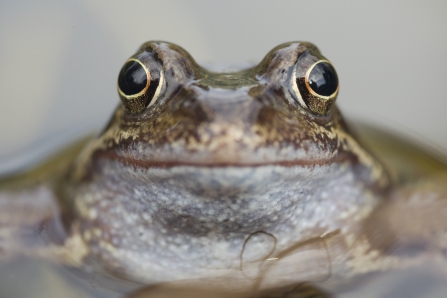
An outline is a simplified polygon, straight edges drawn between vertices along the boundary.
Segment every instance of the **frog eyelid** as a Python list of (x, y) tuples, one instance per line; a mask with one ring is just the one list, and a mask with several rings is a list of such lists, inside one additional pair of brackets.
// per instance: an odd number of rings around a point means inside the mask
[(298, 88), (296, 74), (296, 70), (294, 70), (292, 76), (292, 84), (293, 90), (297, 99), (298, 99), (299, 104), (303, 107), (307, 108), (307, 104), (304, 101)]
[(160, 94), (162, 87), (164, 84), (164, 74), (162, 69), (160, 69), (159, 78), (159, 82), (154, 94), (150, 102), (147, 107), (149, 107), (154, 104), (157, 100)]

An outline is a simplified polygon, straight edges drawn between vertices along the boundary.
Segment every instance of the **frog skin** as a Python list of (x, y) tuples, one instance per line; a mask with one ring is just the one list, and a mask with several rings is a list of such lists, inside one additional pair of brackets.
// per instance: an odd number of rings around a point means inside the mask
[[(331, 287), (366, 273), (403, 268), (437, 256), (441, 261), (446, 247), (445, 224), (425, 219), (447, 215), (445, 200), (447, 193), (443, 178), (429, 186), (397, 188), (389, 172), (354, 136), (334, 103), (339, 91), (337, 74), (331, 64), (313, 44), (304, 42), (285, 43), (275, 48), (255, 67), (237, 72), (215, 73), (200, 67), (184, 49), (171, 43), (155, 41), (145, 43), (123, 66), (118, 79), (118, 91), (121, 102), (104, 131), (89, 143), (73, 161), (50, 179), (21, 192), (3, 191), (0, 198), (3, 235), (3, 250), (7, 252), (23, 246), (15, 235), (22, 229), (39, 224), (50, 251), (71, 266), (89, 266), (110, 274), (146, 284), (173, 283), (236, 291), (265, 290), (311, 282)], [(24, 216), (30, 208), (39, 209), (30, 217)], [(431, 193), (430, 204), (420, 198)], [(415, 247), (418, 251), (410, 256), (408, 252)], [(402, 207), (406, 213), (396, 217)]]

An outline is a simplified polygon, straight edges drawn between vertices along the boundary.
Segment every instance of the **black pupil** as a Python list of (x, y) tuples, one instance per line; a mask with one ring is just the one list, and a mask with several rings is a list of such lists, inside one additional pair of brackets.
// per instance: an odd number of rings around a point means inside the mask
[(325, 62), (321, 62), (316, 64), (313, 68), (309, 74), (308, 81), (310, 86), (314, 92), (322, 96), (328, 96), (333, 94), (337, 90), (338, 84), (338, 80), (337, 75), (334, 68), (329, 64)]
[(128, 61), (122, 68), (119, 75), (118, 82), (119, 87), (122, 92), (127, 95), (133, 95), (138, 93), (142, 91), (146, 87), (147, 83), (147, 75), (145, 70), (141, 64), (135, 61)]

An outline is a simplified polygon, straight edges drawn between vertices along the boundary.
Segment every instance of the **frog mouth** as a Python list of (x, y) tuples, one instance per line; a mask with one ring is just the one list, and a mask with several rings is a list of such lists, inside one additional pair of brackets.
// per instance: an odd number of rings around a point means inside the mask
[(106, 153), (104, 152), (97, 157), (106, 159), (116, 161), (122, 164), (144, 169), (155, 168), (191, 167), (212, 168), (241, 167), (241, 168), (250, 167), (276, 166), (285, 167), (309, 167), (330, 165), (334, 163), (353, 162), (355, 161), (353, 156), (347, 152), (342, 152), (329, 158), (310, 159), (270, 160), (261, 161), (253, 159), (247, 159), (243, 160), (239, 159), (234, 160), (211, 158), (213, 157), (199, 159), (188, 156), (174, 158), (156, 159), (139, 159), (129, 156), (125, 156), (110, 152)]
[(99, 159), (116, 161), (124, 165), (128, 165), (140, 168), (155, 168), (190, 167), (212, 167), (216, 168), (233, 167), (252, 167), (273, 166), (292, 167), (299, 166), (304, 167), (321, 166), (336, 163), (348, 163), (355, 164), (358, 160), (352, 151), (344, 150), (341, 145), (325, 147), (318, 144), (306, 142), (300, 142), (296, 144), (279, 146), (274, 144), (264, 144), (257, 146), (248, 143), (244, 144), (237, 142), (221, 142), (217, 144), (196, 144), (189, 148), (182, 143), (178, 145), (166, 144), (150, 144), (140, 141), (124, 142), (107, 149), (95, 149), (93, 160)]

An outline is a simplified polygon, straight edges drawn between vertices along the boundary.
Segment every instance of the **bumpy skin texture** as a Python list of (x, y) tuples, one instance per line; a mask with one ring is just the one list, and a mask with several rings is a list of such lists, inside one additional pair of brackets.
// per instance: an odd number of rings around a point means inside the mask
[[(148, 289), (135, 293), (135, 297), (182, 297), (186, 295), (226, 297), (330, 297), (307, 283), (316, 283), (333, 293), (365, 274), (403, 268), (433, 260), (445, 267), (447, 227), (443, 220), (447, 215), (447, 174), (414, 183), (411, 172), (421, 168), (418, 162), (403, 158), (398, 180), (410, 185), (394, 187), (386, 170), (352, 135), (334, 104), (338, 89), (331, 96), (320, 98), (302, 85), (311, 66), (326, 60), (313, 44), (300, 42), (283, 44), (273, 49), (256, 67), (232, 73), (212, 73), (198, 66), (184, 49), (165, 42), (148, 42), (132, 57), (146, 67), (151, 79), (145, 94), (131, 98), (119, 93), (122, 101), (104, 131), (87, 145), (75, 160), (73, 150), (22, 176), (0, 181), (0, 258), (22, 253), (25, 247), (29, 255), (54, 256), (71, 266), (84, 266), (86, 273), (99, 272), (102, 277), (117, 276), (147, 285)], [(391, 159), (407, 149), (399, 142)], [(445, 172), (445, 163), (438, 170)]]
[[(99, 261), (107, 270), (148, 283), (200, 277), (215, 281), (225, 277), (236, 284), (252, 283), (261, 269), (248, 270), (247, 264), (283, 254), (312, 239), (321, 239), (334, 232), (346, 237), (356, 231), (356, 223), (366, 218), (390, 187), (389, 178), (383, 167), (351, 136), (336, 106), (329, 106), (327, 115), (315, 115), (305, 106), (300, 105), (293, 88), (293, 74), (302, 68), (324, 58), (311, 43), (290, 43), (281, 45), (272, 50), (260, 64), (250, 69), (232, 73), (211, 73), (202, 68), (179, 46), (163, 42), (148, 42), (132, 57), (146, 62), (149, 69), (159, 67), (165, 76), (159, 97), (138, 115), (120, 105), (104, 132), (86, 148), (72, 168), (62, 194), (65, 201), (71, 202), (74, 211), (73, 219), (89, 252), (89, 258)], [(295, 279), (323, 278), (329, 275), (327, 250), (318, 240), (316, 262), (322, 265), (290, 274)], [(248, 245), (254, 249), (243, 251), (251, 234), (264, 233), (272, 237)], [(282, 282), (287, 283), (292, 280), (288, 277)]]

